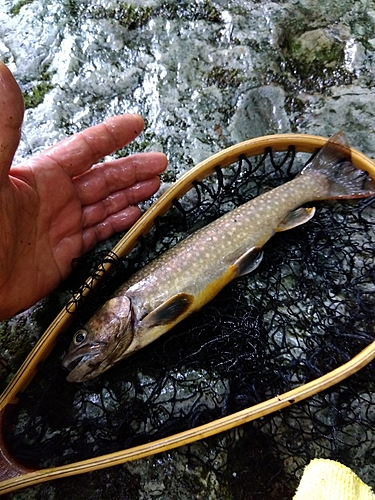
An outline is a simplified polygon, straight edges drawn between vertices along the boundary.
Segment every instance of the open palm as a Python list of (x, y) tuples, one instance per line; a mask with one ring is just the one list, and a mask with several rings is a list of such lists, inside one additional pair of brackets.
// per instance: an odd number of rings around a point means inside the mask
[(61, 142), (17, 166), (10, 167), (19, 141), (24, 108), (22, 95), (16, 82), (6, 66), (0, 63), (0, 292), (0, 319), (12, 316), (19, 311), (29, 307), (56, 287), (71, 271), (71, 261), (93, 247), (97, 242), (131, 226), (140, 215), (140, 211), (136, 204), (152, 195), (160, 186), (158, 175), (167, 167), (166, 157), (160, 153), (142, 153), (112, 161), (96, 164), (100, 159), (132, 141), (143, 130), (143, 119), (137, 115), (123, 115), (110, 118), (101, 124), (90, 128)]

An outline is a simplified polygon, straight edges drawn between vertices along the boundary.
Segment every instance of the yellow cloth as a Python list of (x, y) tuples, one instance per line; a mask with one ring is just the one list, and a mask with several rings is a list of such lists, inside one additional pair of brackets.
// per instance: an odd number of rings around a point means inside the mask
[(370, 487), (363, 482), (351, 469), (335, 461), (326, 459), (313, 459), (305, 469), (298, 488), (293, 500), (375, 500), (375, 496)]

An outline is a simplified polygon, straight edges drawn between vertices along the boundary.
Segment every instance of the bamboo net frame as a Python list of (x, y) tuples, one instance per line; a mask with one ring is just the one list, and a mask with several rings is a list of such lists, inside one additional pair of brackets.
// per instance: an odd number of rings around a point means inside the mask
[[(373, 342), (348, 362), (327, 374), (300, 387), (236, 413), (190, 430), (143, 445), (66, 465), (31, 471), (26, 469), (13, 460), (6, 449), (2, 437), (0, 437), (0, 495), (39, 483), (101, 469), (146, 457), (203, 439), (267, 415), (310, 397), (342, 381), (362, 368), (375, 358), (375, 342)], [(249, 157), (263, 154), (268, 147), (274, 152), (287, 151), (290, 146), (294, 146), (296, 152), (313, 153), (324, 145), (327, 139), (319, 136), (295, 134), (282, 134), (262, 137), (246, 141), (228, 148), (203, 161), (189, 171), (173, 184), (143, 215), (112, 250), (120, 259), (126, 257), (136, 245), (140, 237), (146, 234), (152, 227), (156, 218), (166, 213), (173, 204), (173, 200), (178, 199), (191, 189), (194, 181), (200, 181), (214, 172), (216, 167), (224, 168), (238, 160), (242, 154)], [(36, 344), (0, 398), (1, 433), (4, 434), (4, 422), (8, 411), (17, 401), (17, 395), (25, 389), (35, 375), (37, 365), (47, 357), (55, 345), (57, 336), (69, 327), (72, 321), (72, 313), (76, 311), (78, 301), (72, 300), (58, 315)], [(375, 179), (375, 162), (357, 150), (351, 148), (352, 161), (355, 166), (366, 171)], [(101, 278), (112, 266), (112, 262), (106, 262), (96, 276), (87, 280), (84, 295), (89, 296), (90, 290), (100, 285)]]

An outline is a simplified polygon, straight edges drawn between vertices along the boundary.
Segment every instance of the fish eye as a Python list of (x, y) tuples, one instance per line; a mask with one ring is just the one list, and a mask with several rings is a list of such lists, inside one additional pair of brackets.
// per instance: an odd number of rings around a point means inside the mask
[(87, 332), (83, 330), (79, 330), (75, 335), (73, 341), (74, 339), (74, 344), (77, 345), (81, 344), (86, 338), (87, 334)]

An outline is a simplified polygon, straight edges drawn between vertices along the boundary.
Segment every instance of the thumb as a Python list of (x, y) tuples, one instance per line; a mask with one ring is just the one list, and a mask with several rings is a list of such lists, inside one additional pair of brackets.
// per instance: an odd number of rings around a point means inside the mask
[(8, 173), (16, 150), (20, 141), (21, 127), (23, 119), (24, 109), (23, 97), (20, 89), (9, 69), (0, 60), (0, 182), (3, 183)]

